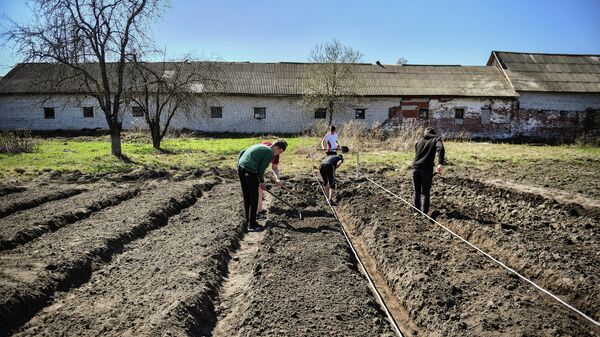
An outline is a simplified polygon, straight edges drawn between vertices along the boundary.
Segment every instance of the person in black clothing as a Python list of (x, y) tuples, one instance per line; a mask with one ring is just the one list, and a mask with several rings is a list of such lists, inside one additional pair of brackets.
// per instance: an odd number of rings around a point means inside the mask
[[(425, 129), (424, 137), (415, 143), (415, 159), (412, 166), (413, 168), (414, 206), (423, 212), (428, 214), (430, 203), (430, 192), (432, 184), (434, 163), (436, 152), (438, 155), (438, 165), (436, 169), (436, 173), (441, 174), (443, 169), (445, 154), (444, 146), (442, 142), (441, 137), (437, 137), (436, 132), (433, 128), (429, 127)], [(423, 195), (423, 203), (421, 208), (421, 195)]]
[[(335, 178), (336, 169), (340, 167), (344, 160), (343, 155), (339, 154), (340, 155), (329, 155), (324, 159), (322, 161), (320, 167), (320, 173), (323, 180), (324, 188), (328, 203), (333, 206), (335, 206), (333, 199), (333, 193), (335, 189), (336, 183), (336, 176)], [(343, 145), (342, 150), (343, 154), (349, 152), (349, 148)]]

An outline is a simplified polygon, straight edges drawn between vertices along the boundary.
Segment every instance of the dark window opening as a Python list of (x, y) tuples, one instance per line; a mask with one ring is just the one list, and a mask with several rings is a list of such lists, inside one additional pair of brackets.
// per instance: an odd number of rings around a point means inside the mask
[(462, 125), (464, 121), (464, 115), (465, 109), (463, 108), (458, 108), (456, 109), (455, 110), (455, 123), (459, 125)]
[(266, 117), (266, 108), (263, 107), (259, 108), (255, 107), (254, 110), (254, 118), (257, 119), (265, 119)]
[(44, 118), (47, 119), (55, 119), (55, 110), (54, 108), (46, 107), (42, 110), (44, 111)]
[(365, 113), (366, 109), (355, 109), (355, 119), (365, 119)]
[(222, 107), (211, 107), (211, 118), (222, 118)]
[(144, 111), (143, 107), (139, 106), (135, 106), (133, 107), (132, 108), (132, 116), (135, 117), (143, 117), (144, 115)]
[(86, 118), (93, 118), (94, 116), (94, 111), (93, 107), (83, 107), (83, 117)]
[(481, 111), (481, 124), (486, 125), (486, 124), (490, 124), (491, 113), (491, 109), (489, 108), (482, 108)]
[(318, 119), (325, 119), (326, 117), (327, 109), (325, 108), (320, 108), (316, 110), (315, 111), (315, 118)]
[(428, 119), (429, 117), (429, 110), (427, 109), (419, 109), (419, 118), (424, 119)]

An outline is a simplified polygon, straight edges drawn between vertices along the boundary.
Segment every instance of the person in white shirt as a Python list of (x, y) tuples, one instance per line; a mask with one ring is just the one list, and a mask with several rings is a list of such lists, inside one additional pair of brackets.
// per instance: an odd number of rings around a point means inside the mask
[(335, 155), (337, 154), (337, 150), (339, 147), (338, 140), (337, 142), (338, 137), (335, 126), (332, 125), (330, 128), (330, 132), (327, 133), (323, 138), (321, 142), (321, 145), (322, 149), (327, 151), (326, 154), (327, 156), (331, 155)]

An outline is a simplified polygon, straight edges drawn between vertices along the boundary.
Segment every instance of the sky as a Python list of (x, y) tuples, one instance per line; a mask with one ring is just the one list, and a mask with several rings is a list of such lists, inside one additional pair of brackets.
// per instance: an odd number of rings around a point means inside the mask
[[(600, 54), (600, 0), (420, 0), (416, 1), (296, 0), (252, 0), (242, 1), (220, 0), (172, 0), (171, 6), (165, 12), (152, 33), (155, 43), (174, 58), (190, 53), (199, 58), (230, 61), (273, 62), (289, 61), (298, 62), (308, 61), (309, 52), (314, 45), (335, 39), (363, 53), (362, 61), (369, 63), (379, 61), (385, 64), (395, 63), (400, 57), (406, 58), (410, 64), (444, 64), (485, 65), (491, 50), (554, 53)], [(9, 25), (6, 17), (19, 21), (26, 21), (33, 15), (23, 1), (0, 0), (0, 30), (5, 30)], [(12, 52), (12, 46), (0, 43), (0, 77), (21, 60)]]

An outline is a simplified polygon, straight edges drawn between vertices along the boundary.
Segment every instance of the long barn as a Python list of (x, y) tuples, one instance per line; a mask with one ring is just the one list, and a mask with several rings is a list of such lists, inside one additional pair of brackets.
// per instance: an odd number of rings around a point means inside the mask
[[(357, 104), (334, 116), (334, 124), (357, 120), (368, 125), (375, 123), (421, 123), (433, 126), (447, 133), (463, 132), (470, 136), (503, 139), (514, 137), (570, 138), (584, 134), (598, 134), (600, 127), (600, 55), (569, 55), (499, 52), (493, 51), (486, 66), (428, 65), (394, 65), (354, 64), (359, 86)], [(204, 88), (212, 94), (210, 100), (181, 113), (172, 123), (172, 128), (214, 132), (259, 133), (296, 133), (307, 129), (326, 117), (326, 110), (308, 111), (299, 104), (305, 91), (303, 85), (309, 63), (238, 63), (218, 62), (219, 74), (222, 85)], [(82, 83), (72, 82), (58, 84), (53, 80), (64, 66), (50, 63), (23, 63), (16, 66), (0, 80), (0, 129), (61, 130), (106, 129), (107, 124), (97, 102), (82, 92)], [(123, 116), (124, 129), (145, 128), (145, 123), (137, 106), (126, 106)], [(189, 63), (190, 68), (202, 63)]]

